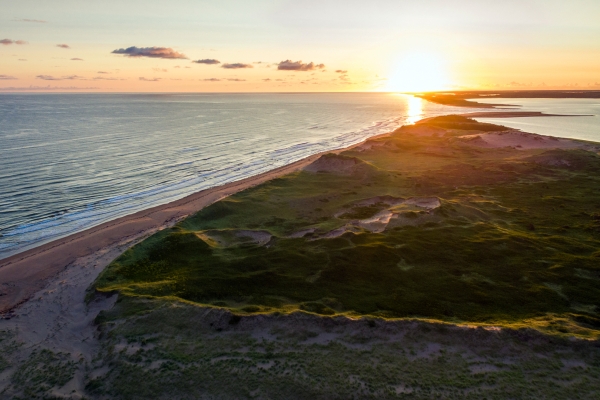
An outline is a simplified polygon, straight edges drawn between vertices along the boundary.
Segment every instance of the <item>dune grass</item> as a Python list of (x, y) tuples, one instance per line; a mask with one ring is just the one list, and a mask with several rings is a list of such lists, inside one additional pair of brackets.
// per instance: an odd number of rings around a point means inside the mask
[[(436, 118), (369, 142), (372, 146), (345, 151), (337, 163), (352, 162), (359, 166), (343, 173), (303, 171), (276, 179), (217, 202), (172, 228), (159, 232), (122, 255), (110, 265), (93, 286), (99, 292), (118, 291), (122, 296), (171, 299), (226, 308), (238, 313), (305, 311), (325, 315), (339, 314), (393, 318), (415, 317), (463, 323), (517, 325), (529, 322), (542, 330), (597, 338), (600, 327), (600, 157), (593, 152), (578, 150), (532, 150), (476, 148), (453, 139), (459, 135), (503, 129), (463, 118)], [(432, 210), (404, 204), (392, 207), (380, 201), (366, 206), (357, 204), (380, 195), (404, 199), (430, 197), (440, 198), (441, 206)], [(357, 223), (388, 209), (396, 215), (382, 232), (374, 232)], [(424, 126), (446, 130), (443, 136), (420, 136), (415, 133)], [(252, 239), (248, 231), (271, 235), (267, 244)], [(348, 232), (335, 236), (334, 230), (344, 229)]]

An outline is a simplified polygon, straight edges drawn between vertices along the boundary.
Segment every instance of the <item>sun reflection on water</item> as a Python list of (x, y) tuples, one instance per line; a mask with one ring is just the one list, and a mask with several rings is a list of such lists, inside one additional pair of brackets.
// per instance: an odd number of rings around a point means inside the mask
[(407, 118), (407, 124), (413, 124), (417, 121), (421, 119), (423, 114), (422, 104), (423, 100), (421, 98), (413, 96), (408, 97)]

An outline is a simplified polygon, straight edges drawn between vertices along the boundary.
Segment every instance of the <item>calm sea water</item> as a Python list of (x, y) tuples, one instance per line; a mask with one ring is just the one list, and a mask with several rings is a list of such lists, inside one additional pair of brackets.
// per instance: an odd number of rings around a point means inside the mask
[(495, 123), (529, 132), (554, 136), (580, 139), (600, 142), (600, 99), (535, 99), (476, 99), (476, 101), (493, 104), (512, 104), (519, 105), (518, 111), (540, 111), (550, 114), (558, 114), (579, 115), (586, 114), (592, 116), (562, 117), (530, 117), (503, 119), (487, 118), (478, 120)]
[(49, 241), (149, 207), (175, 200), (197, 191), (258, 174), (298, 160), (315, 153), (351, 145), (373, 135), (384, 133), (423, 117), (465, 111), (424, 102), (408, 96), (387, 94), (169, 94), (118, 95), (108, 94), (1, 94), (0, 99), (0, 259)]

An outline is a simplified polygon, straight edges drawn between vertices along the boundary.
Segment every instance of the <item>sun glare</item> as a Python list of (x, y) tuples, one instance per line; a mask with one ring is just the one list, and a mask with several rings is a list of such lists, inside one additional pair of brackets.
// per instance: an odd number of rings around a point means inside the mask
[(423, 100), (421, 98), (413, 96), (408, 97), (407, 121), (407, 123), (412, 124), (421, 119), (423, 114), (422, 103)]
[(443, 60), (439, 57), (435, 55), (427, 53), (412, 53), (401, 56), (393, 66), (387, 88), (389, 91), (404, 92), (417, 92), (432, 91), (448, 89), (449, 82), (445, 66)]

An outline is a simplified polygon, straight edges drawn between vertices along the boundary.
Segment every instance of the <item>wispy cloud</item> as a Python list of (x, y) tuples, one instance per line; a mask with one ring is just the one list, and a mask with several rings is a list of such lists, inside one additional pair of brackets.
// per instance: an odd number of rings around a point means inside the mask
[(141, 81), (152, 82), (157, 82), (161, 80), (161, 78), (151, 78), (139, 77), (140, 82)]
[(221, 79), (215, 78), (205, 78), (207, 79), (202, 79), (202, 81), (216, 82), (221, 81)]
[(46, 20), (30, 19), (16, 19), (12, 21), (21, 22), (38, 23), (47, 23), (47, 21)]
[(101, 74), (110, 74), (110, 72), (103, 71), (99, 71), (96, 73)]
[(0, 75), (0, 80), (17, 80), (18, 78), (12, 76), (6, 75)]
[(254, 67), (250, 64), (240, 63), (226, 63), (221, 66), (221, 67), (227, 69), (237, 69), (252, 68)]
[(228, 79), (227, 80), (227, 81), (240, 82), (247, 81), (244, 79), (234, 78), (230, 78)]
[(156, 68), (152, 68), (153, 71), (158, 72), (163, 72), (165, 73), (169, 71), (166, 69)]
[(36, 77), (37, 79), (48, 80), (61, 80), (63, 79), (59, 77), (55, 77), (50, 75), (37, 75)]
[(123, 48), (112, 51), (113, 54), (120, 54), (124, 55), (128, 57), (136, 58), (143, 57), (155, 58), (170, 59), (185, 59), (189, 58), (183, 54), (178, 52), (171, 48), (159, 47), (147, 47), (141, 48), (134, 46), (127, 48)]
[(112, 77), (97, 76), (97, 77), (92, 78), (92, 80), (100, 80), (117, 81), (117, 80), (122, 81), (126, 80), (128, 79)]
[(5, 45), (10, 45), (14, 44), (19, 45), (23, 45), (28, 44), (28, 42), (23, 40), (16, 40), (6, 39), (2, 39), (1, 41), (0, 39), (0, 44)]
[(343, 70), (339, 69), (334, 72), (342, 74), (347, 74), (348, 71), (347, 70)]
[(203, 64), (213, 65), (216, 64), (220, 64), (220, 61), (215, 59), (201, 59), (193, 61), (194, 63)]
[(264, 78), (266, 79), (262, 79), (262, 81), (268, 82), (272, 80), (269, 78)]
[(314, 64), (313, 62), (307, 63), (302, 63), (302, 61), (297, 61), (295, 62), (288, 59), (279, 63), (277, 69), (287, 71), (309, 71), (326, 68), (324, 64)]
[(58, 44), (55, 46), (61, 48), (65, 49), (69, 49), (71, 48), (68, 44), (64, 44), (64, 43), (62, 44)]
[(51, 75), (37, 75), (36, 77), (37, 79), (46, 80), (58, 81), (61, 80), (81, 80), (85, 79), (84, 77), (76, 75), (72, 75), (60, 77), (55, 77)]
[(75, 86), (67, 87), (59, 87), (53, 86), (55, 87), (48, 86), (42, 87), (44, 86), (31, 86), (27, 87), (6, 87), (0, 88), (0, 91), (42, 91), (65, 90), (90, 90), (101, 89), (98, 87), (73, 87)]
[(79, 58), (71, 58), (71, 61), (85, 61), (83, 59)]

